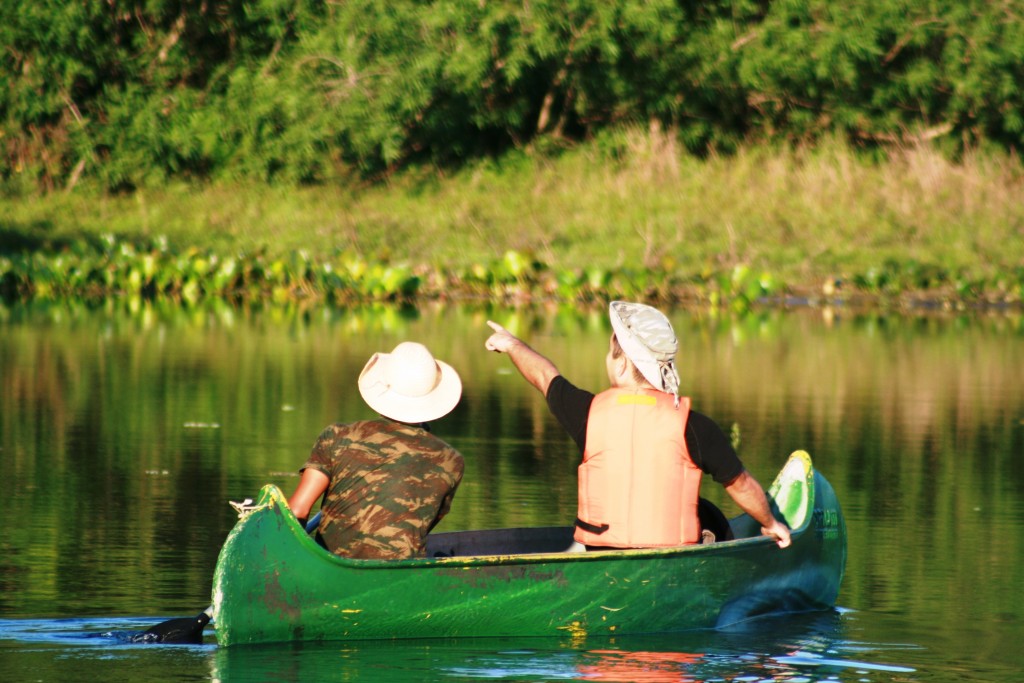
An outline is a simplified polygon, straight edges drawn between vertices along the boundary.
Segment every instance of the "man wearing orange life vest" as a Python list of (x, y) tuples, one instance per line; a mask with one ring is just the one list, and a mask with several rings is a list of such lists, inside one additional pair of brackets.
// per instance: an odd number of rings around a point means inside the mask
[(524, 378), (545, 395), (549, 408), (584, 453), (579, 470), (579, 501), (575, 538), (589, 549), (657, 547), (699, 543), (703, 535), (697, 507), (705, 502), (698, 497), (703, 472), (724, 486), (733, 501), (761, 525), (763, 534), (773, 538), (782, 549), (790, 544), (789, 528), (773, 516), (763, 488), (744, 467), (724, 432), (711, 418), (690, 409), (690, 399), (678, 395), (679, 378), (673, 363), (678, 344), (669, 320), (658, 310), (643, 304), (615, 301), (609, 306), (613, 330), (605, 363), (611, 388), (596, 395), (578, 388), (563, 377), (553, 363), (497, 323), (487, 321), (493, 332), (484, 344), (488, 350), (507, 354)]

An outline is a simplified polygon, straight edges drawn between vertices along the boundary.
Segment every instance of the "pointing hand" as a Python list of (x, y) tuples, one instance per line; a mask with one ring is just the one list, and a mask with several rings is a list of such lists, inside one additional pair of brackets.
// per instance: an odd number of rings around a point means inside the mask
[(491, 327), (494, 332), (485, 342), (485, 349), (501, 353), (506, 353), (515, 344), (520, 341), (506, 329), (500, 325), (488, 319), (487, 324)]

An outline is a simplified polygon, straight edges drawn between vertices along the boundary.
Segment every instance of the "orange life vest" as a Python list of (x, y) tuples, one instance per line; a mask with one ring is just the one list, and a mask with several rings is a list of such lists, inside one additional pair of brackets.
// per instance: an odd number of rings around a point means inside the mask
[(685, 440), (685, 426), (690, 412), (690, 398), (681, 397), (677, 409), (672, 395), (657, 390), (612, 388), (595, 396), (589, 412), (584, 455), (579, 470), (578, 516), (574, 538), (584, 545), (631, 548), (672, 546), (697, 543), (701, 534), (697, 511), (699, 491), (702, 472), (690, 459)]

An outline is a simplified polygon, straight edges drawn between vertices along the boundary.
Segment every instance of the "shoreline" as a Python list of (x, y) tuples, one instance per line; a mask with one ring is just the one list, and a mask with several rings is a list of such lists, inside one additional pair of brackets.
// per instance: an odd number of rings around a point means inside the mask
[(340, 303), (483, 297), (499, 301), (549, 298), (562, 301), (626, 298), (742, 308), (770, 301), (867, 301), (870, 305), (963, 308), (975, 306), (1020, 308), (1024, 291), (1024, 167), (1016, 156), (976, 153), (954, 163), (926, 146), (896, 150), (883, 160), (868, 158), (837, 142), (810, 149), (749, 148), (730, 156), (702, 159), (663, 150), (647, 135), (627, 130), (628, 154), (612, 157), (598, 144), (584, 145), (553, 157), (523, 151), (470, 165), (453, 174), (425, 167), (397, 175), (381, 185), (292, 187), (227, 183), (160, 186), (125, 195), (91, 193), (87, 190), (0, 200), (0, 295), (8, 299), (62, 296), (93, 298), (114, 295), (179, 298), (187, 303), (214, 296), (235, 300), (266, 299), (277, 302), (311, 298)]

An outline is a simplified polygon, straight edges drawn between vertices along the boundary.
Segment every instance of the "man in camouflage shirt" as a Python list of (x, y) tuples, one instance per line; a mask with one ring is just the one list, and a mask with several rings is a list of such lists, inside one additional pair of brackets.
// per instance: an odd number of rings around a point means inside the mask
[(288, 504), (301, 522), (305, 520), (316, 500), (323, 497), (317, 537), (327, 549), (341, 556), (362, 559), (401, 559), (425, 556), (426, 537), (449, 510), (464, 469), (463, 457), (454, 448), (430, 433), (426, 423), (452, 411), (461, 396), (461, 381), (452, 367), (437, 360), (420, 344), (404, 341), (391, 354), (375, 353), (359, 376), (359, 390), (365, 401), (382, 415), (380, 419), (331, 425), (321, 433), (301, 471), (302, 477)]

